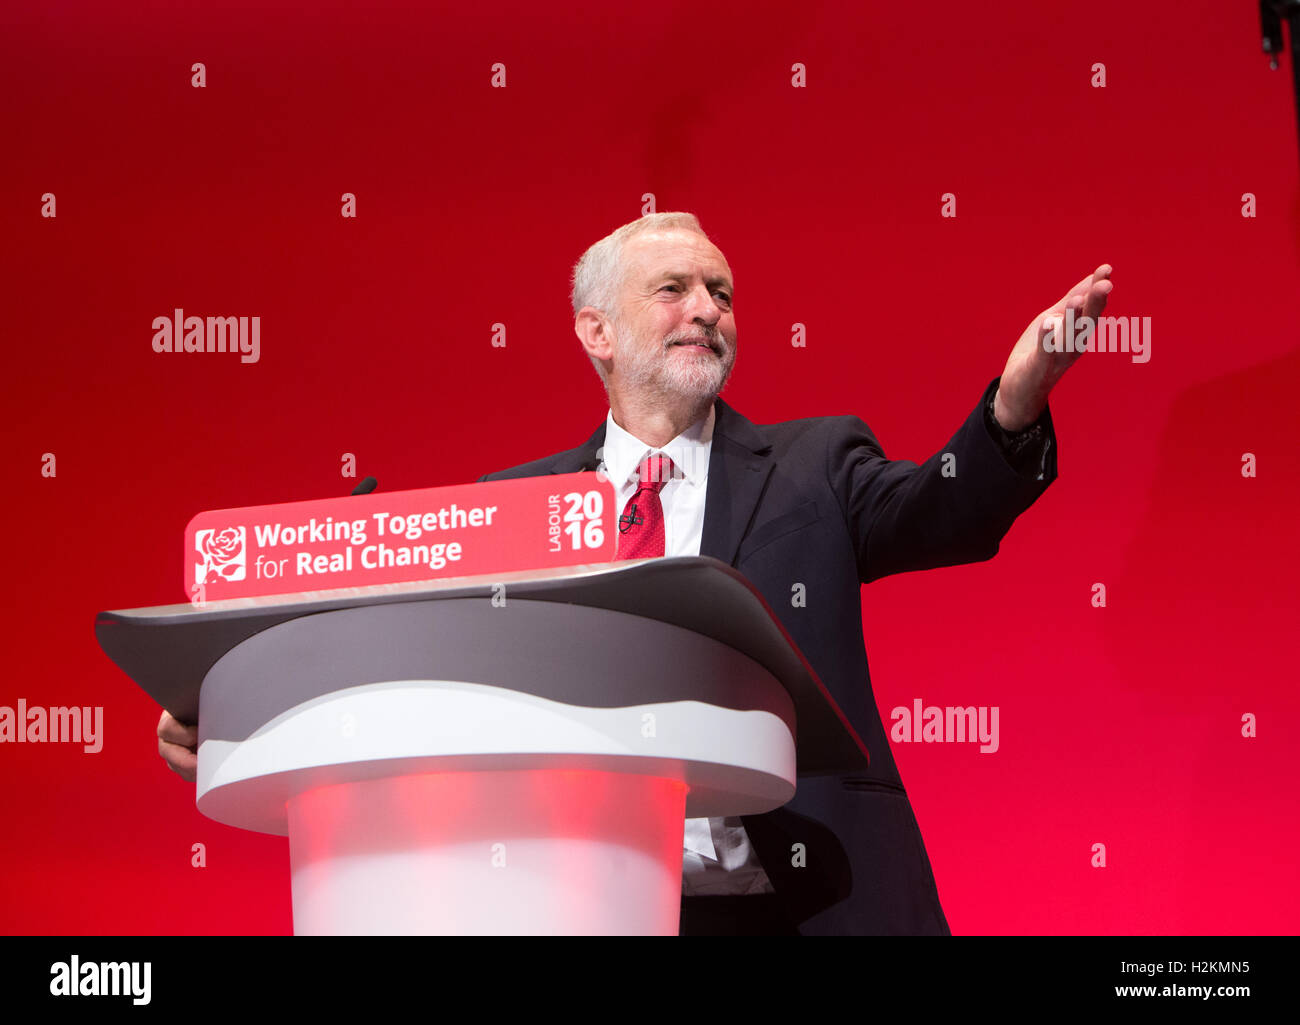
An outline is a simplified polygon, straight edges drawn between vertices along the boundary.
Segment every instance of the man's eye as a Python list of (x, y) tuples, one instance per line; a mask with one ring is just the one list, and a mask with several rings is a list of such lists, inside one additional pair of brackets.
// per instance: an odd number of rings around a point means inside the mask
[[(731, 302), (731, 296), (724, 291), (714, 291), (714, 295), (719, 297), (729, 305)], [(675, 291), (680, 290), (681, 286), (674, 284), (668, 284), (660, 287), (658, 291), (670, 290)]]

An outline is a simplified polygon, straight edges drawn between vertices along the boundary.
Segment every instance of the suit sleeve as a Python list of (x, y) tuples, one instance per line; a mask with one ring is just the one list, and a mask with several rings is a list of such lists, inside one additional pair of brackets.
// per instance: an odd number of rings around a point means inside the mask
[(1027, 431), (1013, 436), (1021, 447), (1013, 448), (1006, 437), (995, 437), (996, 424), (986, 421), (986, 407), (1001, 378), (993, 380), (972, 412), (942, 450), (920, 465), (907, 460), (890, 460), (866, 424), (857, 417), (836, 418), (828, 438), (827, 472), (852, 537), (860, 578), (863, 583), (892, 574), (991, 559), (1016, 517), (1033, 503), (1057, 476), (1056, 460), (1057, 444), (1049, 410)]

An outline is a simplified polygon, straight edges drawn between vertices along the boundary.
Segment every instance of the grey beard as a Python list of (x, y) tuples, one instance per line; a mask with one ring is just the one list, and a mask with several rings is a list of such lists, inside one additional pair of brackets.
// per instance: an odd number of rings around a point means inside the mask
[[(688, 361), (673, 359), (671, 365), (656, 358), (653, 352), (643, 353), (634, 343), (625, 350), (621, 342), (629, 335), (623, 325), (616, 322), (615, 364), (624, 381), (637, 392), (667, 404), (685, 402), (695, 405), (710, 401), (721, 392), (734, 366), (735, 348), (731, 348), (725, 360), (717, 357), (694, 356)], [(718, 331), (706, 333), (712, 343), (722, 345)], [(671, 343), (670, 339), (660, 343), (663, 350)], [(689, 338), (692, 333), (678, 334)]]

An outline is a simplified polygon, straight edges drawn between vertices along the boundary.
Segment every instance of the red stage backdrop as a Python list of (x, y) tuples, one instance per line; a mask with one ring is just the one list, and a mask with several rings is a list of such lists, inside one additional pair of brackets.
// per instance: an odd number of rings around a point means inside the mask
[[(12, 933), (287, 933), (291, 928), (287, 841), (226, 829), (196, 813), (193, 793), (156, 756), (157, 707), (98, 650), (91, 628), (96, 611), (180, 601), (182, 531), (196, 511), (344, 495), (368, 473), (387, 491), (458, 483), (584, 441), (605, 415), (604, 393), (572, 332), (567, 275), (585, 246), (649, 209), (695, 211), (736, 276), (739, 365), (724, 397), (755, 421), (859, 413), (894, 457), (929, 457), (966, 416), (1028, 322), (1102, 261), (1115, 266), (1108, 314), (1149, 319), (1149, 360), (1094, 352), (1071, 371), (1053, 397), (1061, 477), (1019, 521), (992, 562), (883, 580), (864, 589), (864, 619), (880, 713), (914, 704), (998, 709), (998, 749), (967, 743), (894, 744), (954, 933), (1290, 933), (1298, 920), (1294, 631), (1298, 555), (1297, 143), (1289, 67), (1268, 71), (1252, 3), (1041, 5), (800, 3), (786, 8), (671, 2), (650, 5), (484, 3), (149, 6), (128, 12), (80, 2), (9, 5), (0, 39), (0, 203), (7, 473), (3, 706), (101, 706), (103, 744), (0, 743), (0, 930)], [(155, 353), (153, 320), (184, 315), (259, 318), (258, 355)]]

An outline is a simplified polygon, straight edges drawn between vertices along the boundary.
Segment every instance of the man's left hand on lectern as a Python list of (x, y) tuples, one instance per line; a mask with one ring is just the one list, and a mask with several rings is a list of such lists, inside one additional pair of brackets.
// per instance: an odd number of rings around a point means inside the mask
[(197, 773), (197, 726), (185, 726), (164, 710), (158, 724), (157, 730), (159, 754), (173, 771), (189, 782), (195, 782)]

